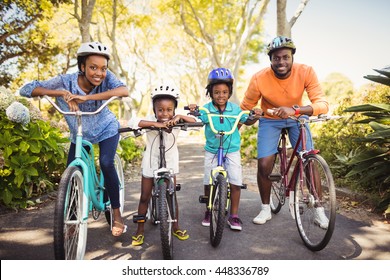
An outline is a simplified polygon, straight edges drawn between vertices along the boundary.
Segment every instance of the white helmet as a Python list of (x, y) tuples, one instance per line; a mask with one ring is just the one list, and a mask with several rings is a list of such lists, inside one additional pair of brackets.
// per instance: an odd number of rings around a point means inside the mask
[(152, 90), (151, 97), (153, 102), (156, 98), (160, 98), (167, 97), (173, 99), (175, 102), (175, 107), (177, 107), (177, 105), (179, 97), (179, 93), (174, 87), (166, 85), (163, 85), (156, 87), (153, 92)]
[(107, 47), (99, 42), (89, 42), (81, 44), (81, 45), (77, 52), (77, 57), (79, 57), (93, 54), (97, 54), (105, 56), (108, 59), (110, 59), (110, 53), (108, 47)]

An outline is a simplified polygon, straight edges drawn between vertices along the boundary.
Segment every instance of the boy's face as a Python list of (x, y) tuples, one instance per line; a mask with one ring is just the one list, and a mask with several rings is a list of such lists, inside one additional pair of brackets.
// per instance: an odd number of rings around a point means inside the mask
[(220, 106), (221, 106), (225, 105), (228, 101), (229, 97), (229, 89), (228, 85), (224, 84), (215, 84), (212, 89), (212, 93), (211, 96), (214, 103)]
[(171, 120), (174, 116), (175, 108), (175, 103), (173, 100), (169, 99), (160, 99), (155, 102), (154, 109), (156, 117), (159, 122), (163, 122)]

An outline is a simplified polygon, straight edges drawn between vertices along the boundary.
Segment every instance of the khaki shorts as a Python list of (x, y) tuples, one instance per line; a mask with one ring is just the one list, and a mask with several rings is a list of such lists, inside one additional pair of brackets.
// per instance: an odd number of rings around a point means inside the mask
[[(223, 165), (228, 174), (228, 182), (234, 185), (241, 186), (242, 184), (242, 175), (241, 156), (240, 151), (236, 151), (238, 152), (227, 153), (225, 161)], [(217, 154), (215, 154), (205, 151), (204, 164), (204, 185), (209, 185), (210, 180), (210, 176), (211, 170), (217, 166)]]

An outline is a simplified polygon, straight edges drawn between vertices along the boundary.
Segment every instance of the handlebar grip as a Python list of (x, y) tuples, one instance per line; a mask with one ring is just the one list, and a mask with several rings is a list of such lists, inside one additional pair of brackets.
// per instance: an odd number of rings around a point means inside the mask
[(129, 127), (121, 127), (123, 128), (119, 128), (118, 131), (120, 133), (125, 132), (134, 131), (137, 129), (133, 129)]

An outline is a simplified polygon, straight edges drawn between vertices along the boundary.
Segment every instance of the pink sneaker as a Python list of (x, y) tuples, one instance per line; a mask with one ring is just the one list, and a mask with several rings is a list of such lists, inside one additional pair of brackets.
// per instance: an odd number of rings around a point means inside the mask
[(205, 216), (203, 220), (202, 221), (202, 225), (208, 227), (210, 226), (210, 221), (211, 213), (208, 209), (206, 212), (205, 210)]

